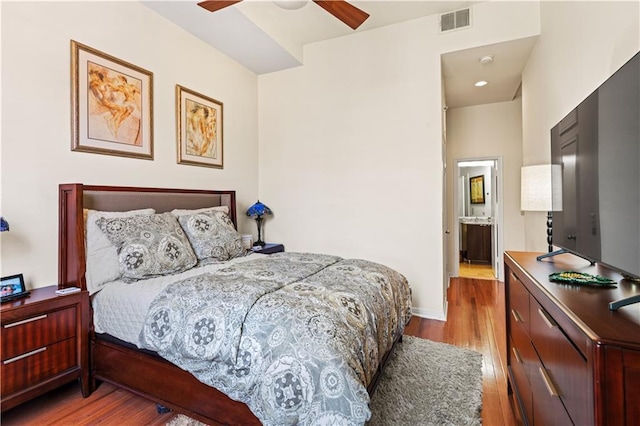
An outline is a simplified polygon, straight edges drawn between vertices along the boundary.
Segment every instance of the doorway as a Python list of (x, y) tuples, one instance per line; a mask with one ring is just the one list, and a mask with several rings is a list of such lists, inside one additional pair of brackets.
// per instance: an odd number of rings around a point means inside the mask
[(454, 236), (453, 240), (458, 261), (454, 267), (454, 276), (484, 279), (503, 279), (503, 274), (501, 261), (502, 245), (501, 233), (502, 225), (501, 187), (502, 177), (502, 161), (501, 157), (489, 158), (460, 159), (455, 161), (455, 169), (456, 183), (454, 187), (454, 205), (455, 217)]

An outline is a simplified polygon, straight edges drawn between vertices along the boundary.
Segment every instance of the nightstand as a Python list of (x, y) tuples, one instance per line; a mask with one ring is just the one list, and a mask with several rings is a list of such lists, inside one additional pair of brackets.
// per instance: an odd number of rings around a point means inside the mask
[(284, 245), (282, 244), (270, 243), (266, 243), (262, 248), (261, 250), (256, 250), (254, 246), (254, 252), (258, 253), (267, 254), (271, 254), (285, 251)]
[(56, 295), (57, 285), (32, 290), (30, 296), (1, 304), (0, 312), (1, 334), (1, 410), (5, 411), (19, 404), (79, 378), (83, 396), (89, 396), (88, 336), (89, 328), (89, 297), (86, 291), (64, 295)]

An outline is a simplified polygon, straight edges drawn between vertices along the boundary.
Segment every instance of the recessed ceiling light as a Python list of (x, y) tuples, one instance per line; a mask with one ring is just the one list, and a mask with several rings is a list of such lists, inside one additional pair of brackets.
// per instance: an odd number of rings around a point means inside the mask
[(477, 87), (482, 87), (488, 84), (488, 82), (484, 80), (482, 80), (475, 83), (476, 88)]

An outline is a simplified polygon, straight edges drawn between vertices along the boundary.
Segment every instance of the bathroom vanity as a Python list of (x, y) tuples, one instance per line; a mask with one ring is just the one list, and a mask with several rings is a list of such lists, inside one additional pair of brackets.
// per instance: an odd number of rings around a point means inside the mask
[(461, 224), (461, 237), (462, 241), (461, 246), (463, 252), (464, 260), (471, 262), (484, 263), (490, 263), (492, 250), (492, 223), (490, 218), (476, 217), (460, 218)]

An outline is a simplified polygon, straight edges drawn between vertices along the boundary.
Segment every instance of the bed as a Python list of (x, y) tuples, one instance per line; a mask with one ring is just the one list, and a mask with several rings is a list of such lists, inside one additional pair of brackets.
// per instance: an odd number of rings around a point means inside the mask
[[(186, 226), (204, 215), (227, 222), (233, 236), (237, 227), (235, 191), (195, 190), (60, 184), (59, 189), (59, 288), (76, 286), (91, 292), (91, 390), (100, 381), (112, 383), (198, 420), (212, 424), (364, 424), (369, 417), (368, 402), (377, 385), (386, 361), (400, 339), (410, 316), (410, 290), (405, 278), (394, 270), (372, 262), (311, 253), (228, 255), (236, 249), (231, 242), (220, 256)], [(123, 236), (123, 229), (136, 229), (137, 239), (153, 239), (135, 226), (146, 226), (151, 222), (172, 228), (162, 235), (186, 234), (198, 263), (184, 262), (183, 247), (171, 240), (163, 251), (169, 258), (144, 263), (152, 269), (140, 272), (135, 254), (125, 255), (133, 244)], [(115, 272), (106, 257), (96, 257), (95, 225), (101, 226), (102, 233), (111, 239), (111, 252), (117, 247), (126, 272)]]

